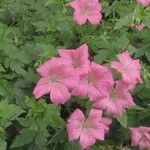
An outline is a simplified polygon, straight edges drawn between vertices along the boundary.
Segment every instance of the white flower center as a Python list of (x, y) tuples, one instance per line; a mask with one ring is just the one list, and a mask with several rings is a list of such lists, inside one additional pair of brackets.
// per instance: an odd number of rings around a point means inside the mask
[(84, 121), (82, 127), (82, 129), (87, 129), (88, 127), (88, 123), (87, 119), (85, 120)]
[(84, 15), (88, 15), (89, 13), (89, 6), (87, 5), (83, 6), (81, 8), (81, 13)]
[(89, 74), (87, 78), (88, 83), (91, 84), (89, 83), (94, 83), (95, 79), (95, 77), (93, 75)]
[(59, 80), (57, 75), (53, 75), (48, 79), (53, 83), (59, 82), (57, 81)]
[(76, 60), (75, 61), (74, 60), (72, 64), (73, 68), (77, 68), (80, 67), (80, 62)]
[(116, 98), (117, 98), (118, 95), (117, 94), (116, 90), (114, 88), (110, 93), (110, 99), (112, 100)]

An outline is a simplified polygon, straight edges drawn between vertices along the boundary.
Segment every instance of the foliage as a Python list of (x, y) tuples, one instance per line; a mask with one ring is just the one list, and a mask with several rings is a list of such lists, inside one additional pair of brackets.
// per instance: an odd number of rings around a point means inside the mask
[[(90, 59), (105, 65), (116, 59), (116, 55), (126, 49), (132, 53), (134, 58), (139, 58), (142, 65), (142, 78), (144, 83), (138, 86), (133, 93), (134, 101), (138, 106), (126, 111), (122, 117), (118, 118), (113, 118), (113, 123), (111, 126), (111, 132), (108, 133), (105, 142), (98, 142), (89, 149), (94, 150), (99, 150), (110, 149), (118, 150), (125, 146), (131, 149), (137, 149), (130, 146), (130, 139), (128, 127), (133, 127), (141, 125), (150, 126), (150, 59), (150, 7), (144, 8), (136, 3), (134, 0), (101, 0), (102, 5), (103, 21), (97, 26), (93, 26), (88, 23), (82, 26), (76, 25), (72, 18), (72, 9), (68, 7), (69, 0), (0, 0), (0, 150), (12, 149), (13, 150), (46, 150), (50, 149), (57, 150), (71, 150), (69, 149), (80, 150), (78, 142), (68, 142), (67, 135), (65, 129), (65, 123), (70, 113), (74, 111), (78, 106), (87, 112), (90, 104), (85, 99), (81, 100), (72, 97), (70, 101), (63, 106), (58, 106), (49, 103), (49, 98), (45, 96), (41, 101), (37, 101), (33, 98), (32, 93), (35, 84), (39, 77), (36, 72), (36, 68), (45, 61), (52, 57), (57, 56), (57, 49), (61, 47), (70, 48), (76, 48), (82, 43), (87, 43), (90, 48)], [(139, 32), (135, 29), (130, 28), (129, 25), (142, 23), (143, 21), (146, 27), (143, 32)]]

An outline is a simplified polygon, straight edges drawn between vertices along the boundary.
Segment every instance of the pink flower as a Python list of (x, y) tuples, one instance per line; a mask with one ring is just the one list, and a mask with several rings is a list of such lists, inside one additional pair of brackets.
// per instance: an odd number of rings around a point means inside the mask
[(103, 97), (107, 88), (108, 87), (113, 84), (113, 81), (111, 72), (105, 67), (94, 62), (92, 62), (90, 66), (89, 71), (87, 74), (81, 75), (79, 79), (79, 83), (75, 86), (72, 92), (72, 95), (80, 97), (87, 96), (91, 99), (89, 100), (93, 100), (97, 97)]
[(78, 23), (76, 24), (83, 25), (88, 19), (90, 23), (94, 25), (98, 24), (101, 21), (102, 17), (101, 12), (100, 14), (101, 9), (101, 5), (98, 0), (74, 0), (74, 1), (70, 3), (70, 6), (75, 10), (73, 14), (74, 20)]
[(114, 87), (109, 88), (107, 91), (107, 96), (104, 98), (99, 98), (93, 103), (93, 107), (98, 108), (102, 110), (104, 110), (109, 114), (117, 116), (121, 116), (123, 113), (124, 108), (128, 108), (133, 106), (135, 105), (133, 101), (132, 97), (129, 92), (129, 85), (125, 83), (122, 81), (118, 81), (114, 86)]
[(150, 127), (146, 127), (140, 126), (141, 127), (134, 128), (130, 128), (132, 143), (131, 142), (132, 146), (138, 146), (139, 144), (140, 149), (150, 148)]
[(142, 31), (143, 31), (145, 26), (144, 23), (142, 23), (140, 24), (135, 26), (136, 29), (141, 32)]
[(136, 85), (137, 83), (141, 83), (142, 81), (140, 77), (140, 71), (141, 67), (139, 61), (140, 60), (136, 60), (131, 58), (129, 53), (128, 52), (124, 52), (120, 54), (119, 53), (118, 58), (120, 62), (113, 62), (111, 63), (111, 67), (116, 70), (120, 73), (121, 73), (123, 81), (127, 83), (132, 85)]
[(68, 67), (69, 67), (75, 71), (74, 73), (80, 75), (84, 73), (87, 73), (89, 69), (90, 60), (89, 62), (88, 57), (89, 57), (88, 50), (88, 46), (86, 44), (82, 44), (80, 47), (74, 50), (62, 49), (59, 50), (59, 54), (61, 57), (62, 58), (66, 60), (69, 65)]
[(64, 104), (70, 97), (71, 96), (69, 90), (71, 88), (78, 82), (78, 77), (74, 75), (70, 69), (66, 67), (66, 62), (60, 58), (52, 58), (46, 62), (37, 69), (37, 71), (42, 77), (38, 82), (33, 92), (33, 93), (37, 99), (46, 94), (49, 94), (50, 92), (50, 98), (53, 103), (60, 104)]
[(150, 5), (150, 0), (136, 0), (137, 2), (138, 3), (144, 7), (146, 7)]
[(102, 111), (100, 110), (95, 109), (91, 109), (89, 114), (88, 118), (85, 118), (82, 112), (78, 109), (76, 109), (71, 115), (69, 119), (68, 118), (68, 123), (66, 126), (68, 134), (68, 135), (69, 140), (75, 140), (79, 138), (79, 142), (81, 146), (82, 149), (85, 149), (94, 144), (95, 144), (96, 140), (97, 139), (103, 141), (105, 136), (105, 134), (109, 129), (108, 125), (111, 124), (111, 119), (103, 118), (102, 117)]

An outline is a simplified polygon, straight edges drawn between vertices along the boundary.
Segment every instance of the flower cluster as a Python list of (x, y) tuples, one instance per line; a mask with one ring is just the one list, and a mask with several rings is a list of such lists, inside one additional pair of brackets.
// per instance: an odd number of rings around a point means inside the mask
[[(100, 22), (101, 22), (102, 18), (102, 7), (100, 2), (98, 1), (100, 0), (75, 0), (68, 5), (74, 9), (73, 16), (74, 20), (78, 25), (82, 25), (86, 23), (88, 20), (91, 24), (96, 25)], [(150, 6), (150, 0), (136, 0), (137, 3), (144, 7), (146, 7)], [(142, 23), (140, 24), (135, 26), (135, 28), (139, 31), (143, 31), (144, 27), (144, 23)]]
[[(89, 99), (92, 103), (92, 107), (87, 118), (80, 109), (77, 108), (71, 115), (67, 122), (66, 128), (68, 135), (69, 140), (74, 140), (79, 139), (81, 149), (86, 149), (91, 145), (95, 144), (96, 140), (101, 140), (102, 142), (105, 138), (105, 134), (109, 131), (109, 125), (111, 124), (112, 120), (109, 118), (102, 117), (103, 112), (107, 113), (109, 117), (114, 116), (112, 117), (122, 116), (125, 109), (132, 108), (135, 104), (131, 95), (131, 91), (135, 88), (138, 83), (142, 83), (142, 80), (140, 76), (140, 70), (141, 68), (139, 60), (133, 59), (130, 55), (128, 51), (126, 51), (118, 55), (117, 54), (118, 61), (113, 61), (109, 68), (105, 66), (89, 60), (88, 44), (83, 44), (76, 49), (59, 49), (58, 51), (60, 58), (53, 58), (49, 60), (39, 67), (37, 71), (42, 77), (38, 82), (33, 92), (33, 93), (37, 99), (46, 94), (50, 94), (50, 99), (52, 103), (57, 104), (65, 104), (72, 96), (81, 97), (85, 97)], [(78, 25), (83, 25), (88, 20), (91, 24), (95, 25), (99, 23), (102, 19), (101, 10), (102, 10), (101, 5), (98, 0), (75, 0), (69, 4), (74, 10), (73, 16)], [(150, 128), (146, 127), (140, 127), (138, 128), (130, 128), (132, 139), (132, 145), (139, 145), (140, 149), (150, 147)], [(145, 7), (150, 4), (150, 0), (138, 0), (136, 1)], [(143, 23), (134, 27), (139, 31), (141, 31), (145, 28)], [(116, 72), (120, 76), (119, 80), (112, 76), (112, 70)]]
[(103, 112), (103, 111), (112, 116), (121, 116), (124, 109), (129, 108), (135, 105), (131, 96), (130, 91), (134, 89), (137, 84), (142, 82), (140, 75), (140, 65), (139, 60), (132, 59), (130, 55), (127, 51), (122, 53), (117, 56), (119, 61), (115, 61), (111, 63), (111, 68), (120, 74), (121, 78), (119, 81), (114, 79), (110, 68), (96, 63), (97, 62), (90, 62), (89, 57), (88, 48), (87, 44), (82, 44), (79, 48), (75, 49), (59, 49), (58, 54), (59, 52), (60, 58), (53, 58), (49, 60), (39, 67), (37, 71), (42, 77), (38, 82), (33, 92), (33, 93), (37, 99), (46, 94), (50, 94), (50, 99), (52, 103), (57, 104), (63, 104), (70, 99), (71, 95), (79, 97), (88, 97), (93, 104), (89, 114), (88, 118), (84, 117), (84, 116), (81, 110), (77, 109), (74, 111), (68, 120), (67, 129), (69, 140), (74, 140), (80, 138), (80, 143), (82, 150), (92, 145), (96, 142), (96, 139), (100, 140), (104, 140), (105, 134), (109, 129), (108, 125), (111, 123), (111, 119), (101, 117)]
[(42, 65), (38, 68), (37, 67), (37, 71), (42, 77), (38, 82), (33, 92), (35, 96), (35, 98), (39, 98), (44, 95), (46, 94), (50, 94), (50, 99), (52, 103), (59, 104), (63, 104), (70, 99), (72, 92), (73, 88), (78, 85), (80, 75), (88, 72), (90, 61), (89, 63), (88, 56), (88, 45), (84, 44), (75, 50), (70, 50), (60, 49), (59, 52), (60, 58), (53, 58), (49, 60)]

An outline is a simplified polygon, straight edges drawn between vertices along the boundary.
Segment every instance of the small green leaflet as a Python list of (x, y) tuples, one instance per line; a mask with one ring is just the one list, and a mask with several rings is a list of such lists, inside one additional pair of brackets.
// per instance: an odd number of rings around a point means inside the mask
[(128, 120), (126, 111), (124, 111), (123, 115), (120, 117), (118, 117), (116, 118), (121, 125), (126, 128), (128, 127)]
[(33, 133), (30, 129), (26, 128), (28, 129), (22, 129), (24, 130), (20, 131), (20, 134), (15, 138), (14, 142), (11, 147), (13, 148), (18, 147), (20, 147), (30, 143), (34, 140), (35, 135), (34, 132)]
[(7, 143), (6, 142), (6, 141), (0, 138), (0, 150), (6, 150)]

